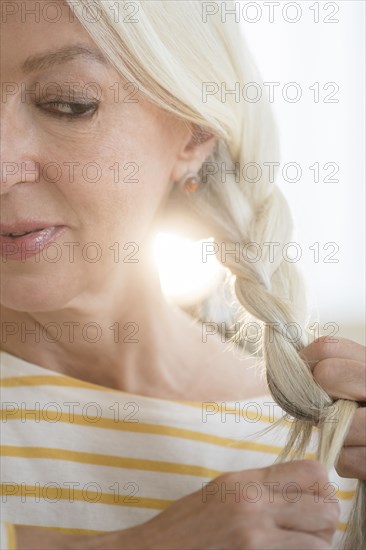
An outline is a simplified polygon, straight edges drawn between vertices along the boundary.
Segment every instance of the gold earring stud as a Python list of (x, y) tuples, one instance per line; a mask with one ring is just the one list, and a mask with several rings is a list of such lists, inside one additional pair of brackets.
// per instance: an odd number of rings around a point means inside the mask
[(179, 180), (178, 184), (181, 190), (187, 193), (192, 193), (196, 192), (200, 185), (200, 180), (197, 173), (193, 172), (190, 172), (186, 174)]

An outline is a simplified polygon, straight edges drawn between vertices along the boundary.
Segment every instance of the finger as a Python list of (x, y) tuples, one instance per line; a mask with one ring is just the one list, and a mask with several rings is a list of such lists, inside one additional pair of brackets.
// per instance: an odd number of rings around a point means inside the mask
[(355, 446), (366, 446), (366, 407), (360, 407), (355, 411), (353, 419), (346, 437), (344, 441), (344, 447)]
[[(282, 491), (284, 486), (289, 487), (289, 483), (297, 484), (302, 493), (307, 493), (312, 495), (317, 494), (321, 495), (326, 494), (329, 482), (329, 478), (326, 468), (317, 460), (309, 460), (307, 459), (277, 464), (267, 467), (254, 470), (251, 479), (254, 479), (254, 471), (257, 475), (257, 480), (265, 486), (268, 490), (268, 494), (272, 491)], [(249, 474), (244, 470), (240, 473), (246, 478)]]
[(354, 341), (344, 338), (331, 338), (326, 336), (322, 336), (304, 348), (298, 354), (309, 363), (310, 368), (314, 367), (316, 363), (327, 358), (342, 358), (366, 363), (366, 347)]
[(324, 499), (319, 501), (313, 496), (306, 494), (301, 495), (293, 493), (285, 496), (277, 493), (273, 504), (273, 509), (271, 504), (270, 512), (278, 528), (289, 529), (302, 532), (315, 534), (325, 540), (330, 541), (336, 529), (340, 511), (340, 507), (338, 501), (334, 502), (324, 502)]
[(262, 549), (269, 548), (272, 550), (303, 550), (306, 548), (310, 548), (313, 550), (332, 550), (331, 541), (328, 542), (323, 539), (313, 535), (307, 535), (303, 533), (290, 533), (282, 530), (278, 533), (273, 533), (271, 545), (257, 547)]
[(331, 397), (335, 399), (341, 398), (356, 401), (366, 401), (366, 364), (352, 359), (334, 358), (327, 358), (319, 361), (313, 369), (313, 375), (319, 384), (327, 393)]
[(343, 447), (340, 453), (335, 469), (340, 477), (349, 478), (353, 478), (361, 480), (366, 480), (366, 447), (362, 446), (358, 447)]
[[(316, 536), (292, 531), (277, 529), (264, 530), (263, 528), (258, 527), (250, 530), (245, 528), (233, 533), (229, 545), (230, 549), (237, 550), (243, 550), (245, 549), (256, 550), (331, 550), (331, 545), (323, 539)], [(213, 548), (218, 548), (218, 545), (214, 545)]]

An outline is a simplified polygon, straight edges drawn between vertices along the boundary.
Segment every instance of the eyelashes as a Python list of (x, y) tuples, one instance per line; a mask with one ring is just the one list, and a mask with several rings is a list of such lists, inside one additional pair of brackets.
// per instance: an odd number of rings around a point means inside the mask
[(88, 118), (92, 118), (99, 108), (99, 102), (92, 102), (88, 103), (82, 102), (72, 102), (59, 100), (57, 101), (44, 102), (36, 104), (36, 107), (47, 115), (62, 119), (75, 120)]

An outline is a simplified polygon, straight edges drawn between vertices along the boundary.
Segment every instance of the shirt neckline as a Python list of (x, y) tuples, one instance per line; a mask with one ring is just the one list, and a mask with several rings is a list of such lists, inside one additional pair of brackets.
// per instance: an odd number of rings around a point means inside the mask
[(214, 401), (207, 400), (203, 401), (181, 400), (170, 399), (139, 394), (136, 394), (90, 382), (85, 381), (78, 378), (51, 370), (12, 354), (3, 350), (0, 350), (0, 360), (3, 355), (7, 356), (19, 364), (23, 363), (37, 369), (42, 373), (48, 376), (53, 376), (60, 377), (73, 383), (74, 387), (82, 387), (107, 392), (117, 393), (126, 396), (131, 396), (131, 398), (143, 400), (150, 402), (179, 404), (196, 406), (205, 403), (223, 403), (227, 404), (242, 403), (258, 399), (271, 398), (270, 394), (263, 394), (244, 399), (225, 400), (221, 399)]

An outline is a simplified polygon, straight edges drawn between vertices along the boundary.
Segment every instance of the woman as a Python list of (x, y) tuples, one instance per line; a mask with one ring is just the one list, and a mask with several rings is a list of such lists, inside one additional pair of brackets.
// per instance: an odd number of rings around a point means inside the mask
[[(255, 369), (256, 359), (228, 350), (219, 337), (203, 339), (200, 325), (165, 301), (150, 256), (150, 239), (157, 227), (176, 224), (200, 239), (212, 235), (220, 246), (289, 241), (292, 221), (285, 201), (269, 174), (250, 184), (231, 170), (237, 164), (273, 162), (278, 158), (276, 135), (268, 103), (240, 103), (217, 92), (216, 83), (261, 82), (235, 24), (223, 24), (216, 13), (203, 14), (203, 2), (11, 1), (3, 3), (2, 81), (5, 95), (2, 112), (3, 173), (1, 211), (1, 282), (3, 434), (3, 548), (191, 548), (337, 548), (354, 499), (356, 480), (365, 480), (365, 408), (357, 407), (365, 402), (365, 347), (349, 340), (308, 342), (307, 311), (299, 274), (279, 256), (269, 257), (269, 247), (263, 248), (260, 260), (255, 262), (248, 247), (245, 255), (220, 254), (220, 259), (235, 277), (236, 299), (263, 327), (262, 351), (269, 386)], [(277, 403), (295, 418), (288, 447), (283, 437), (271, 431), (261, 438), (256, 433), (282, 415), (271, 406), (270, 390)], [(317, 424), (322, 437), (318, 462), (311, 448), (303, 460), (273, 465), (277, 454), (284, 457), (296, 443), (299, 448), (293, 457), (302, 458)], [(350, 526), (351, 547), (362, 548), (361, 530)], [(294, 326), (302, 328), (300, 338), (295, 338)], [(244, 409), (249, 402), (257, 405), (255, 411)], [(363, 502), (356, 502), (356, 521)], [(291, 327), (285, 338), (283, 326)]]

